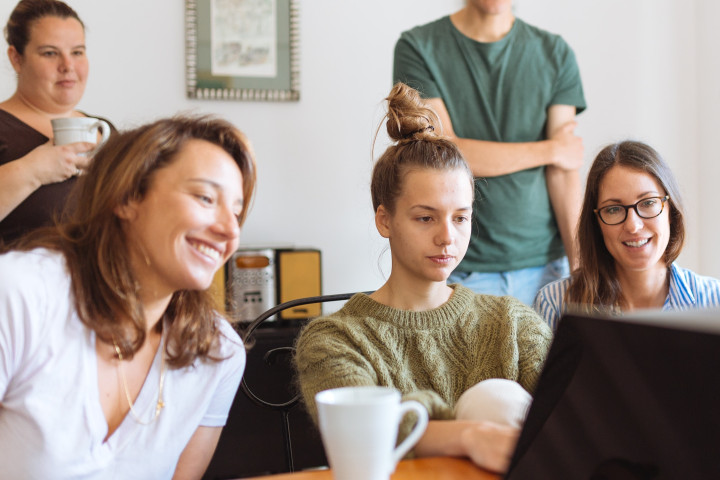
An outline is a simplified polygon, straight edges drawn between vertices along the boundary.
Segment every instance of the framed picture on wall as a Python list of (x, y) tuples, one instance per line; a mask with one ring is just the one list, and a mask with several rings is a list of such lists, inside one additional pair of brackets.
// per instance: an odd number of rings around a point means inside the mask
[(299, 101), (299, 17), (298, 0), (186, 0), (186, 82), (188, 98), (203, 99), (265, 101)]

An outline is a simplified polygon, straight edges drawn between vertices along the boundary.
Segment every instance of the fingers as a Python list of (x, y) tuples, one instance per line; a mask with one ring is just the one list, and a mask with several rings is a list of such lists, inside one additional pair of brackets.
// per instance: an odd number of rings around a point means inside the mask
[(87, 142), (77, 142), (73, 143), (64, 145), (64, 147), (69, 148), (74, 154), (86, 153), (95, 148), (96, 144), (91, 143)]
[(509, 466), (512, 454), (519, 437), (520, 432), (518, 428), (502, 425), (492, 422), (480, 422), (475, 426), (464, 431), (461, 440), (467, 449), (468, 455), (474, 463), (489, 470), (502, 473), (506, 471)]

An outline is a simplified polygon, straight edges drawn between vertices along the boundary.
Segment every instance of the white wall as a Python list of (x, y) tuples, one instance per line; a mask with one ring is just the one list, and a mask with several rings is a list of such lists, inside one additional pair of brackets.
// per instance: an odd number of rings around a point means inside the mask
[[(333, 0), (301, 0), (301, 102), (291, 103), (200, 101), (185, 99), (184, 58), (184, 2), (177, 0), (126, 0), (122, 1), (68, 0), (86, 22), (91, 75), (80, 109), (110, 118), (118, 127), (129, 127), (180, 111), (211, 112), (228, 118), (246, 132), (254, 143), (259, 163), (259, 192), (242, 236), (244, 244), (288, 244), (321, 248), (325, 294), (378, 288), (389, 269), (387, 255), (380, 257), (385, 244), (375, 232), (368, 190), (373, 134), (384, 112), (381, 101), (391, 88), (392, 50), (401, 31), (460, 9), (464, 0), (366, 0), (358, 3)], [(720, 166), (712, 165), (712, 141), (718, 122), (713, 117), (720, 66), (717, 60), (698, 60), (698, 55), (713, 56), (712, 45), (719, 40), (711, 20), (720, 9), (712, 0), (675, 1), (665, 0), (516, 0), (516, 14), (529, 22), (563, 35), (577, 53), (589, 108), (579, 118), (579, 131), (584, 139), (587, 165), (603, 145), (626, 137), (647, 141), (665, 156), (678, 176), (689, 208), (689, 242), (681, 258), (684, 265), (702, 273), (720, 277), (720, 256), (713, 247), (720, 231), (707, 223), (717, 217), (711, 198)], [(0, 63), (0, 98), (7, 98), (14, 90), (14, 75), (6, 59)], [(16, 1), (0, 0), (0, 18), (4, 24)], [(375, 152), (381, 153), (386, 143), (382, 134)], [(707, 68), (713, 75), (706, 81)]]

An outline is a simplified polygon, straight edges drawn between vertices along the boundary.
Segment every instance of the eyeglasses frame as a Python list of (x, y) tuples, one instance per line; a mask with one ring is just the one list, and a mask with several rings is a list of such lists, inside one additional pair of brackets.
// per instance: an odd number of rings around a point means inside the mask
[[(639, 218), (648, 219), (657, 218), (664, 210), (665, 203), (671, 198), (668, 194), (664, 196), (658, 196), (646, 197), (639, 200), (635, 204), (625, 205), (617, 204), (607, 205), (603, 207), (592, 210), (603, 223), (610, 226), (619, 225), (623, 223), (627, 220), (629, 208), (631, 208), (635, 211)], [(658, 214), (648, 217), (641, 215), (637, 207), (639, 203), (651, 199), (660, 199), (661, 203), (661, 208)], [(604, 220), (600, 214), (600, 210), (609, 207), (623, 207), (625, 215), (621, 221), (616, 223), (609, 223)]]

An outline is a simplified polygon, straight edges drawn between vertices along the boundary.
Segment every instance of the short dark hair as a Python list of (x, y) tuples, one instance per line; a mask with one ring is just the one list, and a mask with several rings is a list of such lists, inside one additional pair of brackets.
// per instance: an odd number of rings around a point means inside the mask
[(16, 6), (12, 12), (6, 25), (4, 31), (6, 40), (9, 46), (13, 46), (20, 55), (24, 55), (24, 50), (30, 40), (30, 30), (35, 22), (45, 17), (50, 16), (58, 17), (63, 19), (72, 18), (78, 21), (84, 29), (84, 24), (74, 10), (64, 2), (57, 0), (21, 0)]

